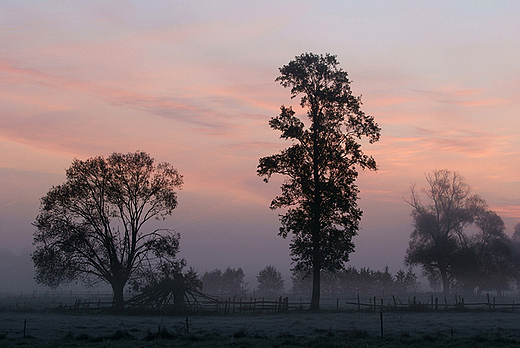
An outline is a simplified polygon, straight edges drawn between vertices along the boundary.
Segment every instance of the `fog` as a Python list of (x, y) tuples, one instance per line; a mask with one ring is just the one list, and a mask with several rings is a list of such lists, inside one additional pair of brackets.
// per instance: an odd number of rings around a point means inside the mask
[(412, 230), (411, 208), (404, 200), (412, 183), (425, 186), (424, 173), (444, 168), (461, 173), (472, 188), (504, 219), (509, 237), (520, 218), (520, 160), (520, 137), (518, 80), (520, 75), (519, 6), (517, 2), (455, 3), (448, 1), (425, 3), (374, 2), (360, 5), (355, 2), (278, 3), (248, 2), (239, 6), (227, 0), (209, 8), (207, 3), (187, 2), (180, 6), (175, 2), (92, 2), (64, 7), (62, 2), (43, 3), (20, 0), (3, 2), (0, 18), (1, 43), (0, 66), (0, 244), (2, 255), (0, 292), (44, 291), (34, 283), (30, 256), (40, 198), (53, 186), (65, 182), (65, 171), (74, 159), (144, 150), (158, 161), (171, 163), (184, 177), (185, 185), (178, 195), (179, 203), (172, 216), (160, 224), (153, 222), (145, 228), (170, 228), (181, 234), (180, 255), (200, 274), (214, 269), (243, 268), (250, 290), (256, 286), (255, 275), (269, 263), (281, 271), (287, 284), (290, 280), (289, 242), (277, 236), (279, 211), (269, 211), (269, 203), (280, 191), (281, 177), (276, 177), (267, 185), (255, 174), (259, 158), (276, 153), (290, 145), (267, 125), (270, 118), (279, 114), (281, 105), (292, 105), (298, 116), (306, 117), (297, 100), (291, 100), (289, 91), (275, 82), (280, 67), (303, 52), (335, 54), (352, 81), (353, 95), (362, 95), (362, 110), (373, 117), (383, 130), (379, 143), (362, 145), (365, 152), (375, 157), (380, 170), (360, 173), (358, 181), (360, 192), (359, 204), (364, 213), (349, 265), (381, 270), (388, 265), (392, 274), (400, 270)]

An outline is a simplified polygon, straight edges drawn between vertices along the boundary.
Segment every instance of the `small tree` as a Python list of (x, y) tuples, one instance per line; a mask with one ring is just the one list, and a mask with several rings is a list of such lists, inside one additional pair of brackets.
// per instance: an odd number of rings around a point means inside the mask
[(284, 281), (281, 272), (277, 270), (274, 266), (268, 264), (264, 269), (260, 271), (257, 277), (258, 284), (258, 292), (261, 294), (270, 295), (270, 296), (278, 294), (285, 290)]
[(224, 285), (222, 279), (222, 272), (218, 269), (208, 272), (204, 272), (201, 278), (203, 291), (207, 294), (211, 294), (215, 295), (217, 294), (221, 295), (224, 291)]
[(231, 295), (239, 295), (247, 292), (246, 286), (248, 285), (244, 282), (245, 274), (241, 268), (235, 269), (228, 268), (223, 272), (218, 269), (216, 269), (210, 272), (205, 272), (201, 278), (204, 292), (208, 294)]
[(244, 282), (245, 275), (242, 269), (243, 268), (233, 269), (229, 267), (222, 273), (222, 279), (224, 286), (224, 292), (231, 295), (244, 295), (247, 291), (247, 283)]
[(182, 176), (168, 163), (157, 163), (145, 151), (125, 154), (114, 153), (107, 158), (101, 156), (88, 159), (84, 161), (76, 159), (66, 173), (67, 182), (52, 188), (42, 199), (39, 213), (34, 224), (37, 228), (34, 237), (35, 251), (32, 256), (36, 271), (36, 282), (53, 287), (78, 279), (90, 284), (104, 280), (112, 286), (116, 311), (124, 308), (123, 287), (145, 270), (152, 272), (166, 262), (172, 265), (177, 263), (176, 258), (179, 248), (179, 235), (166, 230), (144, 231), (143, 226), (151, 219), (164, 220), (177, 205), (176, 190), (182, 187)]
[(419, 283), (417, 279), (418, 277), (410, 266), (407, 271), (400, 270), (396, 273), (394, 281), (397, 293), (411, 293), (415, 292), (419, 290)]
[(189, 300), (190, 294), (193, 300), (199, 294), (202, 287), (202, 283), (196, 272), (191, 268), (184, 272), (180, 269), (178, 264), (174, 265), (170, 265), (166, 263), (162, 263), (161, 267), (155, 272), (145, 273), (140, 281), (133, 284), (134, 289), (139, 293), (128, 302), (136, 308), (144, 306), (146, 308), (152, 308), (158, 311), (172, 311), (175, 313), (182, 313), (185, 309), (186, 300)]
[(307, 110), (307, 117), (310, 123), (308, 128), (297, 116), (291, 107), (282, 106), (280, 115), (271, 119), (269, 123), (272, 128), (281, 132), (281, 138), (292, 142), (291, 146), (275, 155), (260, 158), (257, 172), (267, 182), (273, 174), (281, 174), (288, 178), (281, 187), (282, 193), (271, 202), (271, 209), (287, 207), (288, 211), (282, 216), (279, 234), (284, 238), (292, 233), (291, 256), (296, 268), (312, 274), (313, 286), (310, 309), (318, 311), (320, 298), (320, 275), (322, 270), (334, 271), (343, 269), (354, 249), (352, 239), (357, 233), (362, 212), (357, 206), (358, 190), (355, 181), (358, 175), (358, 168), (376, 170), (376, 164), (373, 158), (363, 153), (359, 139), (366, 137), (370, 143), (378, 141), (381, 130), (372, 117), (361, 111), (361, 99), (352, 94), (347, 73), (338, 67), (336, 56), (304, 53), (280, 68), (280, 76), (276, 79), (282, 86), (291, 88), (291, 98), (301, 95), (300, 105)]

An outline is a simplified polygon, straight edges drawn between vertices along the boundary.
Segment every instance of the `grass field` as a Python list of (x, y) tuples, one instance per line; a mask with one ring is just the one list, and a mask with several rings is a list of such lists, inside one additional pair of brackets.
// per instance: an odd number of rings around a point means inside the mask
[(0, 315), (0, 347), (218, 347), (434, 347), (520, 347), (520, 312), (463, 311), (429, 312), (416, 313), (410, 312), (391, 312), (383, 313), (384, 338), (381, 338), (380, 313), (371, 312), (343, 311), (324, 311), (319, 313), (293, 312), (282, 314), (240, 315), (195, 315), (188, 317), (188, 333), (186, 326), (186, 317), (131, 315), (83, 314), (3, 311)]

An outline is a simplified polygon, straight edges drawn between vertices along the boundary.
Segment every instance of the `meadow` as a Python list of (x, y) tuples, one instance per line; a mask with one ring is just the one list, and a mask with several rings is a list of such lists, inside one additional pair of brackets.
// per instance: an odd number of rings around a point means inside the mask
[(242, 314), (238, 315), (208, 314), (181, 316), (93, 314), (89, 312), (55, 311), (33, 310), (20, 307), (16, 310), (4, 310), (0, 312), (0, 347), (204, 347), (423, 347), (516, 347), (520, 345), (520, 312), (475, 310), (457, 311), (439, 311), (411, 312), (407, 311), (383, 312), (383, 338), (381, 334), (380, 312), (345, 310), (326, 310), (316, 313), (305, 311), (293, 311), (286, 313)]

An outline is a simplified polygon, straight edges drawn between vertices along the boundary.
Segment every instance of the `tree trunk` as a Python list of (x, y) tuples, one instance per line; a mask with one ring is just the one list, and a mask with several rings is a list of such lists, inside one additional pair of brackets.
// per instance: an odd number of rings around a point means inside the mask
[(313, 283), (312, 294), (311, 299), (310, 310), (314, 311), (318, 311), (320, 308), (320, 287), (321, 283), (320, 274), (320, 268), (315, 265), (313, 267)]
[(174, 306), (174, 312), (178, 314), (184, 312), (185, 308), (185, 289), (186, 291), (184, 276), (180, 273), (175, 273), (174, 276), (173, 288)]
[(314, 311), (318, 311), (320, 308), (321, 282), (321, 252), (320, 247), (321, 241), (320, 237), (319, 220), (314, 225), (314, 229), (312, 238), (313, 242), (312, 260), (313, 282), (312, 294), (311, 299), (310, 310)]
[(124, 311), (124, 287), (125, 283), (122, 281), (112, 281), (111, 284), (113, 292), (113, 302), (115, 311), (119, 313)]
[(448, 280), (447, 272), (445, 269), (441, 269), (443, 270), (440, 270), (442, 280), (443, 288), (443, 294), (448, 294), (450, 289), (449, 278)]
[(320, 169), (320, 154), (321, 150), (319, 144), (320, 121), (319, 117), (319, 113), (317, 109), (312, 110), (313, 120), (312, 130), (313, 150), (312, 158), (313, 162), (314, 200), (312, 210), (312, 244), (313, 289), (311, 299), (310, 310), (315, 311), (320, 310), (320, 290), (321, 282), (320, 275), (322, 263), (321, 262), (321, 237), (320, 232), (321, 226), (320, 222), (321, 214), (321, 206), (322, 202), (321, 193), (319, 169)]

